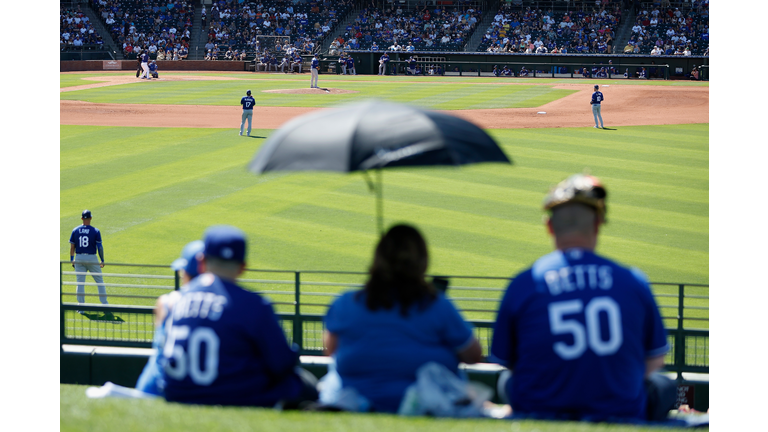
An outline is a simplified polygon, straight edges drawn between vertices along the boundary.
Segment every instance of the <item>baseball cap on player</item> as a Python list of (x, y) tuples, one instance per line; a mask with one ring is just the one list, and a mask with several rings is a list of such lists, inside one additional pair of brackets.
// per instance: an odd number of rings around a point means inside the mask
[(93, 216), (91, 216), (91, 211), (89, 210), (83, 210), (81, 218), (84, 219), (89, 219)]
[(605, 202), (607, 194), (606, 190), (597, 178), (593, 176), (582, 174), (575, 174), (560, 183), (551, 190), (545, 198), (543, 205), (544, 210), (551, 211), (556, 207), (568, 203), (578, 203), (586, 205), (595, 209), (599, 216), (605, 221), (605, 217), (607, 210)]
[(246, 240), (245, 235), (240, 229), (230, 226), (221, 225), (209, 227), (204, 234), (204, 255), (208, 258), (217, 258), (222, 260), (238, 262), (240, 263), (244, 262), (246, 253)]
[(246, 94), (250, 96), (251, 94), (251, 90), (249, 90), (251, 89), (247, 90)]
[(183, 269), (192, 279), (198, 275), (198, 265), (197, 254), (204, 252), (204, 242), (201, 240), (196, 240), (187, 244), (183, 249), (180, 257), (175, 260), (171, 265), (170, 268), (177, 271)]
[(596, 90), (599, 89), (599, 85), (594, 85), (594, 89)]

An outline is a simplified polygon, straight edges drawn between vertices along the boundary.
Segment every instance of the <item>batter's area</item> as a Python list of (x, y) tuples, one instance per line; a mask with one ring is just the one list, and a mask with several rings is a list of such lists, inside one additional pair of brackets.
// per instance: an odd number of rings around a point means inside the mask
[[(644, 125), (709, 123), (709, 87), (634, 85), (601, 85), (605, 100), (601, 111), (606, 127)], [(242, 110), (240, 106), (129, 104), (96, 104), (87, 102), (62, 100), (60, 104), (60, 125), (134, 126), (161, 127), (215, 128), (239, 128)], [(486, 129), (507, 128), (535, 128), (588, 127), (595, 126), (589, 103), (593, 84), (569, 83), (554, 85), (559, 89), (579, 90), (573, 94), (536, 108), (481, 109), (477, 110), (454, 110), (445, 112), (468, 120)], [(291, 118), (323, 108), (290, 107), (254, 107), (254, 128), (276, 129)], [(128, 83), (137, 83), (135, 77), (115, 76), (105, 82), (81, 86), (62, 88), (61, 92)], [(218, 80), (227, 78), (198, 76), (165, 76), (166, 80)], [(321, 92), (326, 98), (349, 91), (329, 88), (330, 93)], [(499, 85), (552, 85), (533, 83), (505, 83)]]

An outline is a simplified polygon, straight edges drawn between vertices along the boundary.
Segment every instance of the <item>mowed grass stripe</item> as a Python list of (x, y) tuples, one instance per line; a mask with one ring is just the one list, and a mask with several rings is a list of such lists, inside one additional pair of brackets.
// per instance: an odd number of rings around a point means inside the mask
[[(631, 160), (656, 161), (661, 157), (670, 163), (700, 167), (707, 167), (709, 158), (708, 146), (700, 143), (708, 138), (708, 125), (697, 125), (696, 130), (687, 129), (686, 134), (679, 134), (678, 126), (658, 126), (676, 139), (658, 139), (654, 137), (660, 134), (655, 133), (638, 136), (634, 127), (624, 127), (611, 131), (596, 131), (592, 128), (578, 128), (536, 129), (532, 131), (523, 129), (518, 133), (510, 133), (510, 130), (494, 130), (488, 131), (502, 144), (515, 146), (516, 141), (535, 140), (539, 149), (556, 150), (568, 145), (569, 150), (584, 154), (597, 154)], [(669, 146), (669, 142), (675, 142), (679, 146)]]
[[(99, 215), (96, 225), (104, 232), (108, 261), (170, 263), (189, 240), (200, 237), (206, 227), (217, 222), (239, 226), (250, 235), (268, 238), (267, 244), (254, 244), (253, 268), (260, 253), (264, 258), (263, 265), (276, 262), (275, 267), (308, 268), (308, 264), (332, 267), (314, 267), (341, 270), (366, 270), (375, 244), (375, 201), (360, 174), (309, 173), (257, 176), (245, 172), (245, 165), (253, 156), (260, 140), (241, 138), (229, 131), (221, 130), (220, 148), (189, 157), (191, 144), (177, 145), (163, 141), (174, 139), (158, 132), (159, 155), (142, 148), (107, 162), (115, 169), (121, 159), (137, 166), (117, 178), (84, 164), (96, 179), (84, 179), (79, 187), (75, 176), (71, 190), (62, 191), (61, 211), (62, 255), (66, 260), (69, 231), (79, 223), (79, 211), (88, 207)], [(552, 247), (542, 223), (541, 201), (549, 186), (586, 166), (576, 166), (565, 157), (553, 158), (545, 167), (541, 157), (528, 156), (540, 144), (535, 141), (519, 141), (517, 151), (504, 147), (516, 165), (482, 164), (458, 168), (392, 169), (384, 172), (384, 222), (406, 221), (420, 227), (434, 248), (432, 260), (439, 272), (507, 276), (529, 264)], [(599, 250), (606, 255), (639, 266), (655, 280), (708, 282), (708, 200), (679, 200), (688, 190), (671, 194), (676, 182), (660, 187), (655, 184), (654, 174), (633, 170), (621, 165), (591, 170), (609, 187), (609, 224), (605, 227)], [(157, 165), (154, 160), (141, 161), (142, 151), (150, 158), (164, 158), (172, 162)], [(97, 142), (99, 134), (88, 134), (86, 128), (78, 132)], [(286, 255), (274, 256), (270, 248), (278, 246)], [(568, 146), (563, 145), (556, 154), (567, 156)], [(517, 131), (502, 131), (510, 137)]]
[[(124, 175), (135, 171), (137, 166), (147, 168), (177, 161), (181, 153), (188, 157), (220, 149), (236, 143), (243, 144), (243, 140), (229, 129), (225, 132), (217, 129), (158, 128), (108, 128), (101, 131), (98, 138), (84, 136), (80, 134), (68, 135), (61, 139), (62, 150), (60, 158), (61, 168), (60, 172), (62, 191), (90, 183)], [(75, 143), (86, 139), (98, 140), (98, 144), (94, 144), (86, 148), (79, 148)], [(264, 136), (267, 130), (255, 130), (251, 132), (255, 136)], [(252, 144), (259, 145), (263, 140), (253, 139)], [(71, 126), (73, 130), (83, 126)]]
[[(311, 94), (283, 94), (262, 92), (266, 90), (306, 88), (307, 82), (291, 81), (256, 81), (246, 84), (251, 90), (258, 106), (326, 107), (371, 98), (413, 104), (432, 109), (465, 109), (470, 101), (473, 107), (493, 108), (537, 106), (570, 94), (571, 90), (554, 90), (549, 86), (501, 86), (489, 84), (437, 83), (426, 86), (419, 82), (370, 83), (334, 82), (332, 86), (336, 88), (359, 91), (355, 94), (327, 94), (321, 91)], [(238, 105), (245, 91), (244, 82), (237, 80), (207, 81), (161, 81), (145, 82), (80, 90), (60, 94), (61, 100), (83, 100), (96, 103), (171, 104), (198, 105)], [(320, 87), (327, 87), (331, 84), (321, 84)], [(448, 96), (455, 92), (459, 97)]]
[(245, 163), (253, 151), (253, 143), (247, 139), (243, 139), (241, 144), (177, 160), (173, 162), (141, 169), (119, 176), (73, 188), (62, 190), (60, 195), (63, 215), (70, 215), (78, 213), (80, 205), (74, 206), (70, 203), (78, 203), (86, 196), (88, 200), (107, 204), (117, 202), (145, 193), (187, 181), (216, 172), (235, 167), (241, 167), (245, 172)]
[(708, 174), (708, 162), (694, 162), (685, 158), (660, 157), (656, 158), (648, 157), (643, 160), (638, 159), (619, 151), (613, 152), (605, 152), (583, 146), (563, 144), (549, 148), (531, 148), (530, 146), (512, 145), (502, 142), (503, 148), (507, 154), (518, 157), (536, 158), (544, 161), (578, 163), (584, 166), (609, 167), (617, 167), (650, 174), (666, 174), (673, 173), (681, 177), (700, 179)]
[[(528, 223), (467, 213), (464, 209), (472, 207), (451, 200), (450, 204), (462, 208), (462, 210), (448, 210), (445, 206), (446, 201), (438, 197), (434, 198), (434, 194), (426, 194), (412, 198), (398, 191), (390, 194), (385, 203), (385, 212), (387, 221), (406, 220), (413, 221), (423, 227), (430, 226), (451, 229), (458, 220), (463, 230), (475, 234), (501, 238), (509, 242), (511, 248), (515, 248), (515, 243), (524, 242), (540, 245), (545, 229), (536, 223)], [(619, 223), (604, 230), (604, 237), (609, 238), (615, 230), (624, 237), (615, 239), (618, 245), (628, 244), (638, 252), (647, 252), (650, 256), (665, 257), (676, 255), (685, 255), (674, 263), (668, 260), (657, 261), (652, 259), (646, 262), (655, 264), (660, 267), (681, 265), (685, 267), (694, 267), (708, 256), (708, 249), (705, 245), (691, 246), (689, 250), (674, 246), (680, 239), (684, 239), (687, 233), (674, 232), (668, 229), (665, 235), (640, 241), (626, 237), (625, 228)], [(335, 200), (328, 196), (321, 204), (312, 204), (353, 212), (360, 212), (357, 207), (349, 205), (352, 200), (342, 198)], [(443, 208), (428, 204), (416, 204), (415, 201), (421, 203), (428, 197), (433, 197), (436, 202), (443, 202)], [(670, 232), (678, 239), (668, 239)], [(661, 244), (653, 244), (651, 240)]]
[[(419, 199), (425, 199), (436, 202), (440, 206), (445, 202), (455, 199), (464, 199), (455, 207), (467, 212), (480, 212), (484, 214), (495, 214), (499, 217), (518, 220), (530, 220), (531, 215), (541, 211), (541, 197), (548, 189), (544, 182), (527, 180), (523, 178), (509, 184), (501, 183), (496, 185), (480, 184), (464, 179), (469, 176), (458, 172), (450, 173), (457, 177), (453, 179), (436, 176), (441, 170), (428, 170), (426, 174), (411, 172), (399, 172), (388, 175), (385, 181), (385, 189), (398, 188), (421, 192)], [(611, 201), (611, 220), (631, 222), (646, 225), (651, 225), (655, 228), (665, 228), (687, 233), (708, 233), (708, 218), (670, 211), (649, 210), (642, 207), (625, 205), (620, 202)], [(561, 177), (567, 176), (567, 173), (562, 173)], [(533, 186), (525, 187), (531, 182)], [(401, 191), (397, 196), (403, 196)]]

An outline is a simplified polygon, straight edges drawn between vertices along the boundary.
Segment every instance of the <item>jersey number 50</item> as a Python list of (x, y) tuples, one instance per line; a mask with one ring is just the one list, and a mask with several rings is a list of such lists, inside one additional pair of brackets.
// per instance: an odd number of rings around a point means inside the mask
[[(219, 349), (220, 339), (210, 327), (197, 327), (190, 333), (188, 326), (173, 326), (171, 330), (162, 354), (168, 359), (164, 368), (167, 375), (172, 378), (181, 381), (188, 375), (195, 384), (205, 386), (210, 385), (218, 377)], [(200, 352), (202, 343), (205, 343), (207, 348), (204, 360), (204, 371), (200, 362)], [(182, 346), (175, 345), (175, 342), (188, 338), (187, 353)], [(175, 366), (171, 366), (171, 360), (175, 362)]]
[[(548, 308), (550, 328), (553, 335), (570, 334), (573, 338), (573, 344), (569, 345), (564, 342), (557, 342), (552, 345), (556, 354), (566, 361), (581, 357), (588, 347), (599, 356), (606, 356), (616, 353), (623, 343), (623, 335), (621, 319), (621, 312), (618, 304), (611, 297), (595, 297), (584, 307), (582, 300), (573, 300), (551, 303)], [(601, 323), (599, 314), (602, 312), (606, 314), (608, 329), (608, 340), (603, 340), (601, 336)], [(565, 319), (565, 315), (581, 314), (583, 310), (585, 326), (575, 319)]]

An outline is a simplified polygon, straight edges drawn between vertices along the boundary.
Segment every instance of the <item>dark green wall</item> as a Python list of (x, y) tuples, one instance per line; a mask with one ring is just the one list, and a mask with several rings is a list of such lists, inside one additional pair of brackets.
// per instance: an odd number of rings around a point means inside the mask
[[(602, 64), (607, 66), (609, 60), (613, 60), (613, 65), (622, 75), (626, 68), (632, 74), (641, 67), (649, 67), (654, 60), (657, 65), (666, 64), (670, 66), (669, 71), (670, 78), (674, 78), (677, 68), (682, 68), (682, 74), (688, 74), (694, 66), (709, 65), (709, 57), (691, 56), (687, 57), (673, 56), (661, 56), (657, 57), (620, 55), (607, 56), (597, 55), (552, 55), (460, 53), (420, 53), (390, 52), (390, 66), (387, 73), (392, 74), (392, 65), (399, 61), (407, 60), (412, 54), (418, 57), (444, 57), (446, 62), (446, 70), (452, 71), (456, 66), (469, 76), (477, 76), (478, 69), (484, 72), (491, 72), (495, 64), (501, 67), (507, 65), (516, 72), (523, 66), (530, 70), (537, 69), (549, 72), (553, 66), (564, 66), (568, 68), (569, 72), (582, 67)], [(362, 52), (349, 52), (355, 60), (357, 74), (378, 74), (378, 60), (382, 52)], [(328, 57), (327, 62), (323, 60), (322, 73), (327, 73), (326, 64), (333, 64), (338, 57)], [(703, 68), (701, 78), (708, 79), (708, 68)], [(404, 64), (398, 64), (398, 73), (403, 73)]]

